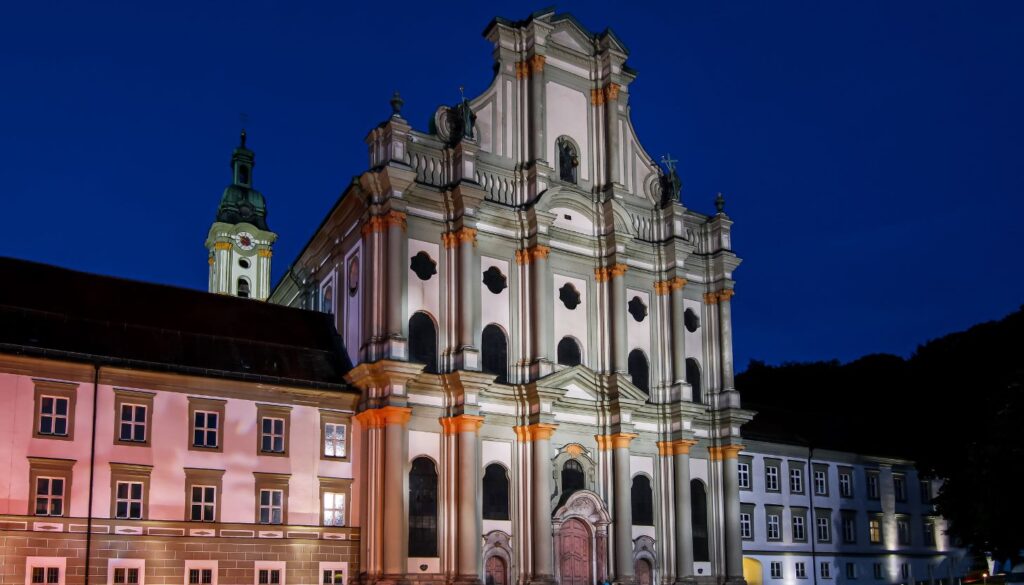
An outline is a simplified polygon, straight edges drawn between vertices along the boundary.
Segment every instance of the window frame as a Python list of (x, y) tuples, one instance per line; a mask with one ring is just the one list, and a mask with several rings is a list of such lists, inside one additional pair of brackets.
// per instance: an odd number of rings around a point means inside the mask
[[(324, 409), (320, 409), (320, 458), (323, 460), (346, 462), (350, 461), (351, 451), (351, 447), (352, 427), (350, 414), (339, 411)], [(344, 441), (345, 454), (341, 456), (327, 454), (327, 424), (336, 425), (344, 425)]]
[(781, 561), (770, 561), (770, 578), (775, 579), (783, 579), (783, 569)]
[(876, 470), (869, 470), (865, 472), (866, 492), (867, 499), (873, 501), (880, 500), (881, 491), (880, 478), (880, 472)]
[(884, 578), (884, 574), (882, 566), (882, 563), (876, 561), (873, 565), (873, 575), (875, 580), (880, 580)]
[[(65, 440), (74, 441), (75, 418), (78, 384), (49, 380), (33, 379), (34, 385), (33, 437), (40, 439)], [(42, 397), (50, 397), (68, 400), (66, 434), (61, 435), (50, 433), (42, 433), (40, 429), (42, 418)]]
[(911, 527), (909, 517), (902, 515), (896, 515), (895, 522), (896, 522), (897, 544), (903, 546), (910, 546), (912, 543)]
[[(354, 480), (351, 479), (319, 477), (319, 500), (318, 500), (320, 512), (319, 524), (323, 527), (340, 528), (350, 526), (351, 512), (351, 487)], [(326, 524), (325, 495), (329, 493), (340, 494), (344, 496), (344, 516), (342, 525)]]
[[(851, 468), (840, 468), (838, 472), (839, 484), (839, 495), (843, 498), (854, 498), (853, 472)], [(847, 480), (844, 482), (844, 478)]]
[(341, 572), (343, 577), (340, 584), (332, 580), (332, 585), (347, 585), (349, 582), (349, 562), (322, 562), (324, 561), (318, 563), (318, 583), (323, 583), (323, 576), (325, 572), (330, 571), (333, 573)]
[[(118, 388), (114, 388), (114, 434), (113, 443), (117, 445), (139, 447), (151, 447), (151, 438), (153, 429), (152, 424), (154, 408), (154, 399), (155, 393)], [(123, 406), (143, 407), (147, 410), (142, 424), (144, 429), (144, 440), (121, 439), (121, 427), (123, 423), (121, 410)], [(129, 422), (134, 430), (135, 425), (140, 424), (134, 420)]]
[(788, 477), (789, 481), (788, 485), (790, 494), (802, 494), (806, 493), (806, 484), (804, 474), (804, 468), (803, 463), (799, 463), (790, 461), (787, 464), (789, 472)]
[[(812, 467), (812, 482), (815, 496), (829, 497), (830, 493), (829, 487), (829, 470), (827, 465), (815, 463)], [(819, 476), (821, 489), (819, 491)]]
[[(770, 492), (780, 492), (781, 488), (779, 480), (779, 472), (780, 468), (779, 464), (773, 464), (765, 463), (765, 491)], [(771, 487), (771, 479), (774, 479), (774, 487)], [(768, 473), (773, 470), (775, 474)]]
[[(283, 526), (288, 525), (288, 503), (290, 474), (253, 472), (255, 479), (255, 510), (254, 523), (263, 526)], [(281, 505), (281, 523), (261, 522), (261, 511), (263, 507), (261, 500), (261, 492), (266, 490), (282, 492)], [(274, 506), (272, 501), (269, 507), (271, 521)]]
[[(189, 431), (187, 439), (188, 450), (204, 452), (224, 452), (226, 400), (194, 396), (188, 396)], [(218, 415), (217, 438), (217, 444), (213, 447), (199, 446), (195, 444), (195, 415), (198, 412), (214, 413)]]
[[(150, 486), (150, 479), (153, 467), (149, 465), (118, 463), (111, 462), (110, 467), (110, 519), (119, 520), (145, 520), (149, 518), (148, 510)], [(141, 518), (119, 518), (116, 513), (118, 500), (117, 493), (117, 487), (119, 483), (142, 483)]]
[[(145, 585), (145, 558), (110, 558), (108, 562), (106, 576), (106, 581), (107, 585)], [(138, 573), (138, 581), (134, 583), (129, 583), (127, 572), (135, 569)], [(125, 571), (125, 582), (116, 582), (116, 573), (119, 569)]]
[[(218, 585), (218, 560), (185, 560), (183, 585)], [(197, 584), (193, 584), (190, 579), (190, 571), (200, 571), (200, 579)], [(206, 570), (211, 571), (211, 580), (209, 584), (203, 583), (201, 572)]]
[[(25, 558), (25, 585), (41, 585), (32, 580), (34, 569), (39, 569), (44, 570), (42, 585), (64, 585), (66, 579), (67, 557), (47, 556), (29, 556)], [(57, 581), (49, 581), (48, 577), (50, 569), (56, 569), (58, 573)]]
[[(832, 543), (832, 518), (830, 509), (815, 509), (814, 513), (815, 523), (815, 542), (820, 543)], [(822, 537), (822, 531), (824, 531), (824, 537)]]
[(796, 561), (794, 564), (795, 573), (795, 577), (799, 579), (807, 579), (806, 569), (806, 565), (804, 561)]
[(856, 513), (852, 511), (845, 511), (841, 511), (841, 519), (843, 535), (843, 544), (857, 544), (857, 528)]
[(936, 523), (934, 517), (929, 516), (925, 516), (922, 520), (923, 544), (930, 547), (935, 547), (937, 541), (935, 533), (936, 531)]
[(746, 540), (753, 540), (752, 515), (750, 512), (741, 512), (739, 516), (740, 518), (740, 531), (741, 539)]
[(846, 579), (851, 580), (856, 580), (858, 577), (857, 564), (853, 562), (847, 561), (845, 564), (845, 575)]
[(752, 478), (751, 474), (753, 468), (751, 456), (740, 456), (737, 466), (737, 485), (740, 490), (752, 491)]
[(268, 584), (277, 585), (286, 585), (287, 573), (286, 566), (286, 562), (282, 561), (254, 561), (254, 565), (253, 569), (254, 573), (253, 578), (254, 585), (261, 585), (260, 576), (260, 571), (275, 571), (279, 572), (279, 579), (278, 583), (274, 583), (270, 580), (268, 574)]
[(820, 578), (825, 579), (832, 579), (831, 567), (829, 561), (821, 561), (819, 564), (819, 574)]
[(893, 493), (895, 502), (907, 502), (907, 476), (901, 473), (892, 473), (893, 485)]
[[(872, 544), (881, 544), (884, 539), (884, 528), (881, 514), (869, 514), (868, 519), (869, 543)], [(874, 527), (877, 527), (877, 538), (875, 538), (875, 532)]]
[[(291, 406), (271, 404), (257, 404), (257, 423), (256, 442), (256, 450), (258, 456), (288, 457), (290, 452)], [(265, 451), (262, 449), (264, 436), (263, 427), (263, 423), (264, 419), (283, 420), (282, 437), (282, 451)], [(271, 437), (276, 437), (272, 430)]]
[[(807, 514), (807, 509), (802, 507), (791, 507), (791, 537), (794, 542), (807, 542), (807, 528), (806, 524)], [(797, 535), (798, 520), (800, 521), (799, 524), (802, 533), (801, 537)]]
[[(30, 466), (27, 511), (26, 515), (41, 518), (53, 518), (70, 517), (69, 511), (71, 502), (73, 471), (76, 460), (64, 459), (28, 457)], [(62, 506), (60, 515), (36, 515), (37, 499), (37, 482), (39, 478), (62, 479), (63, 483)], [(48, 500), (47, 511), (51, 508)], [(52, 495), (47, 495), (48, 499), (52, 499)]]
[[(781, 515), (776, 512), (766, 512), (766, 539), (769, 541), (781, 541), (782, 539)], [(774, 533), (773, 530), (773, 518), (774, 520)]]
[[(221, 507), (224, 470), (192, 468), (185, 468), (186, 479), (185, 484), (185, 502), (184, 521), (202, 524), (219, 523), (221, 519)], [(215, 487), (214, 502), (214, 517), (212, 521), (192, 519), (192, 487)]]

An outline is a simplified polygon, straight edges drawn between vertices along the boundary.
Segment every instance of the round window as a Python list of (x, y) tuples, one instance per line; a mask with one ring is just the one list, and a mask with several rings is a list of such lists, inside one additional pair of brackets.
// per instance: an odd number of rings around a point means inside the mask
[(244, 258), (240, 258), (238, 262), (240, 267), (244, 269), (248, 269), (250, 266), (250, 262), (248, 259)]

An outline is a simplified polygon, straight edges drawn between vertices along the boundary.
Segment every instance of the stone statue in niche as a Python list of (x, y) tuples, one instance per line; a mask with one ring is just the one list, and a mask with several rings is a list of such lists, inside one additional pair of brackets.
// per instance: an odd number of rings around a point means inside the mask
[(575, 184), (578, 182), (578, 175), (579, 157), (573, 144), (568, 140), (564, 138), (560, 138), (557, 145), (558, 149), (559, 174), (560, 180)]

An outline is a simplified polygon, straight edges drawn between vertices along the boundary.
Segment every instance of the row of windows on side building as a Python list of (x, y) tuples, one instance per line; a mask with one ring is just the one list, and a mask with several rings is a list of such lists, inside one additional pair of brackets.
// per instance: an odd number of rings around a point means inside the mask
[[(854, 498), (853, 468), (842, 468), (839, 472), (839, 496), (845, 498)], [(876, 500), (880, 499), (880, 476), (878, 470), (864, 470), (867, 499)], [(790, 467), (789, 472), (789, 493), (800, 494), (805, 493), (803, 464), (796, 464), (800, 467)], [(780, 492), (780, 466), (765, 464), (764, 487), (765, 491)], [(813, 494), (828, 497), (829, 491), (827, 467), (813, 470)], [(893, 494), (897, 502), (907, 501), (907, 481), (903, 474), (893, 473)], [(752, 489), (750, 463), (740, 462), (738, 466), (738, 482), (740, 489)], [(922, 480), (919, 484), (921, 503), (930, 503), (932, 498), (930, 481)], [(815, 467), (823, 465), (815, 463)]]
[[(832, 509), (814, 509), (815, 539), (817, 543), (832, 543)], [(783, 541), (781, 506), (766, 506), (765, 523), (765, 538), (770, 541)], [(855, 544), (859, 541), (858, 532), (857, 512), (850, 510), (840, 510), (843, 544)], [(807, 508), (791, 508), (791, 540), (795, 542), (807, 542)], [(867, 519), (868, 539), (869, 544), (883, 544), (883, 525), (881, 513), (869, 513), (865, 514)], [(902, 545), (912, 545), (910, 520), (906, 517), (896, 517), (897, 542)], [(740, 513), (740, 530), (742, 539), (754, 540), (754, 526), (752, 512), (745, 511)], [(924, 545), (930, 546), (935, 545), (935, 520), (927, 516), (921, 523)]]
[[(849, 561), (844, 563), (846, 580), (855, 580), (861, 577), (859, 563)], [(784, 566), (782, 561), (771, 561), (769, 565), (769, 574), (772, 579), (785, 579)], [(823, 579), (833, 579), (833, 563), (829, 561), (819, 561), (818, 566), (819, 576)], [(793, 566), (794, 576), (799, 579), (807, 578), (807, 563), (803, 561), (794, 561)], [(872, 567), (873, 579), (878, 580), (887, 579), (882, 562), (873, 562)], [(900, 577), (905, 580), (911, 578), (910, 564), (903, 561), (900, 565)]]
[[(65, 576), (61, 565), (66, 565), (66, 559), (59, 557), (34, 557), (28, 561), (28, 582), (33, 585), (59, 585), (65, 582)], [(141, 583), (145, 570), (145, 560), (132, 560), (141, 566), (127, 567), (114, 567), (109, 570), (108, 583), (115, 585), (137, 585)], [(186, 585), (216, 585), (218, 578), (218, 572), (216, 560), (198, 564), (208, 566), (189, 567), (185, 569)], [(285, 562), (279, 562), (277, 568), (258, 568), (254, 570), (254, 585), (285, 585)], [(345, 563), (321, 563), (321, 565), (334, 566), (320, 570), (322, 585), (342, 585), (345, 581)]]

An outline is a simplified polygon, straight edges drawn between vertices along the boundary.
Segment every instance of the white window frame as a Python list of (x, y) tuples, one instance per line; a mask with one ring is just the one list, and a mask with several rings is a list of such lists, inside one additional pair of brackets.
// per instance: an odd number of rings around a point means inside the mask
[(850, 473), (842, 472), (839, 474), (840, 496), (849, 498), (852, 497), (852, 477)]
[[(115, 502), (115, 519), (143, 519), (144, 515), (145, 483), (141, 481), (117, 481), (115, 484), (115, 492), (114, 496)], [(120, 498), (120, 488), (123, 484), (128, 486), (128, 494), (126, 498)], [(138, 499), (131, 497), (132, 487), (138, 485), (140, 497)], [(137, 502), (139, 512), (137, 516), (131, 516), (131, 505)], [(125, 507), (125, 514), (121, 515), (119, 512), (122, 503)]]
[[(324, 422), (324, 457), (344, 458), (348, 456), (347, 447), (347, 425), (344, 423), (330, 422)], [(333, 434), (329, 429), (334, 428)], [(339, 446), (341, 452), (338, 454)]]
[[(805, 515), (792, 515), (792, 524), (793, 540), (806, 541), (806, 536)], [(796, 534), (799, 528), (800, 535)]]
[[(35, 556), (31, 557), (26, 557), (25, 562), (26, 569), (25, 574), (25, 585), (35, 585), (32, 580), (34, 567), (44, 569), (43, 585), (64, 585), (66, 576), (66, 569), (67, 561), (66, 557), (52, 557)], [(58, 569), (58, 580), (54, 583), (48, 583), (48, 569)]]
[(766, 490), (771, 491), (779, 491), (779, 466), (765, 466), (765, 474)]
[[(115, 585), (115, 571), (120, 569), (126, 572), (124, 585), (145, 585), (145, 559), (134, 559), (124, 558), (122, 559), (108, 559), (107, 576), (107, 585)], [(138, 571), (138, 584), (129, 584), (127, 580), (127, 570), (134, 569)]]
[[(272, 416), (262, 416), (260, 422), (260, 451), (263, 453), (285, 453), (285, 438), (287, 431), (286, 426), (287, 422), (285, 418)], [(267, 420), (272, 421), (271, 425), (271, 429), (269, 433), (264, 430), (264, 424)], [(280, 422), (281, 426), (281, 432), (277, 433), (274, 428), (274, 422)], [(274, 449), (274, 444), (276, 440), (280, 440), (281, 449)], [(265, 449), (266, 440), (269, 436), (270, 442), (270, 449)]]
[[(68, 515), (67, 505), (68, 499), (67, 490), (68, 484), (67, 477), (61, 476), (40, 475), (36, 477), (35, 485), (33, 485), (32, 502), (32, 511), (34, 516), (41, 517), (62, 517)], [(38, 494), (38, 485), (40, 480), (48, 480), (48, 493), (44, 494)], [(53, 500), (60, 500), (61, 504), (61, 514), (51, 514)], [(45, 514), (38, 514), (38, 504), (40, 499), (45, 499), (47, 503)], [(53, 490), (54, 480), (60, 480), (62, 487), (60, 495), (54, 495)]]
[(819, 573), (821, 578), (826, 579), (832, 579), (830, 563), (827, 561), (821, 561), (819, 568)]
[(741, 461), (737, 466), (738, 487), (741, 489), (751, 489), (750, 480), (750, 464)]
[(868, 472), (866, 475), (867, 493), (868, 499), (875, 500), (880, 499), (880, 478), (878, 472)]
[(779, 561), (770, 561), (770, 577), (773, 579), (782, 579), (782, 563)]
[[(148, 406), (144, 404), (140, 404), (126, 401), (121, 403), (118, 415), (118, 435), (119, 441), (134, 443), (145, 443), (148, 438), (148, 429), (147, 424), (148, 410)], [(143, 431), (143, 435), (142, 439), (135, 439), (135, 431), (137, 427), (141, 427)], [(126, 407), (130, 409), (131, 413), (131, 417), (127, 422), (124, 418), (124, 411)], [(123, 431), (127, 424), (130, 430), (128, 438), (124, 438)], [(141, 422), (137, 420), (137, 413), (138, 409), (142, 409), (142, 418)]]
[[(261, 488), (259, 494), (259, 517), (257, 520), (259, 524), (279, 525), (284, 523), (284, 513), (285, 493), (283, 489), (279, 488)], [(276, 505), (273, 502), (273, 496), (275, 492), (280, 494), (280, 503)], [(263, 504), (263, 493), (269, 492), (269, 504)], [(279, 513), (279, 520), (275, 523), (273, 513), (276, 509)], [(262, 521), (265, 509), (267, 513), (267, 521)]]
[[(43, 436), (51, 436), (66, 437), (70, 435), (70, 418), (71, 400), (66, 396), (58, 396), (50, 394), (40, 394), (39, 399), (39, 410), (36, 421), (38, 435)], [(43, 413), (43, 402), (47, 399), (53, 400), (52, 413)], [(43, 432), (42, 427), (42, 421), (44, 417), (51, 418), (50, 432)], [(55, 433), (56, 423), (58, 419), (64, 420), (64, 433)], [(58, 414), (57, 404), (59, 400), (66, 402), (65, 415)]]
[(751, 514), (744, 512), (740, 514), (740, 526), (741, 538), (748, 539), (752, 538), (752, 521)]
[(805, 562), (801, 561), (797, 561), (795, 564), (795, 576), (800, 579), (807, 579), (806, 571), (806, 567)]
[(766, 518), (766, 538), (770, 540), (781, 540), (781, 520), (779, 514), (768, 514)]
[(349, 579), (348, 562), (320, 562), (318, 568), (317, 583), (323, 585), (323, 579), (325, 571), (330, 571), (335, 572), (340, 571), (342, 574), (342, 582), (335, 585), (348, 585)]
[(893, 491), (894, 497), (897, 502), (903, 502), (907, 500), (906, 485), (906, 479), (904, 475), (900, 474), (893, 474)]
[(816, 533), (817, 542), (822, 543), (830, 542), (831, 538), (830, 529), (831, 520), (830, 516), (819, 516), (815, 513)]
[[(194, 570), (199, 571), (210, 570), (212, 578), (210, 585), (217, 585), (218, 581), (218, 561), (214, 560), (185, 560), (185, 567), (183, 585), (193, 585), (190, 580), (190, 571)], [(202, 577), (200, 572), (200, 585), (202, 585)]]
[[(193, 522), (215, 522), (217, 517), (217, 486), (213, 485), (199, 484), (193, 484), (190, 486), (189, 519)], [(206, 489), (213, 489), (213, 501), (208, 503), (205, 499)], [(194, 508), (197, 504), (201, 507), (201, 518), (197, 520), (193, 515)], [(212, 507), (212, 518), (208, 521), (205, 514), (207, 505)], [(201, 500), (197, 501), (194, 498), (196, 488), (200, 489)]]
[(816, 495), (827, 495), (827, 479), (825, 471), (819, 470), (814, 470), (814, 487)]
[[(193, 418), (200, 414), (203, 414), (203, 425), (200, 425), (193, 419), (194, 429), (192, 440), (193, 447), (198, 447), (206, 449), (217, 449), (220, 445), (220, 437), (221, 413), (216, 411), (196, 409), (193, 413)], [(197, 444), (195, 441), (195, 432), (203, 432), (204, 444)], [(211, 427), (209, 423), (211, 414), (217, 417), (217, 423)], [(208, 445), (207, 441), (211, 432), (215, 440), (213, 445)]]
[[(882, 530), (882, 523), (881, 518), (875, 517), (869, 517), (868, 521), (869, 537), (869, 544), (881, 544), (883, 535)], [(873, 538), (873, 532), (872, 527), (873, 523), (877, 528), (877, 532), (878, 538)]]
[(790, 493), (804, 493), (804, 484), (802, 474), (802, 469), (798, 468), (790, 468)]
[[(323, 500), (322, 504), (323, 510), (323, 520), (324, 526), (342, 527), (347, 525), (347, 513), (348, 509), (347, 494), (343, 492), (337, 492), (325, 491), (323, 494)], [(339, 508), (335, 505), (333, 508), (328, 508), (328, 500), (333, 498), (341, 498), (340, 517), (340, 523), (330, 521), (331, 515), (337, 513)]]
[(264, 570), (269, 571), (279, 571), (280, 578), (279, 583), (272, 583), (268, 577), (268, 583), (272, 585), (286, 585), (286, 563), (281, 561), (254, 561), (254, 585), (261, 585), (260, 580), (260, 572)]

